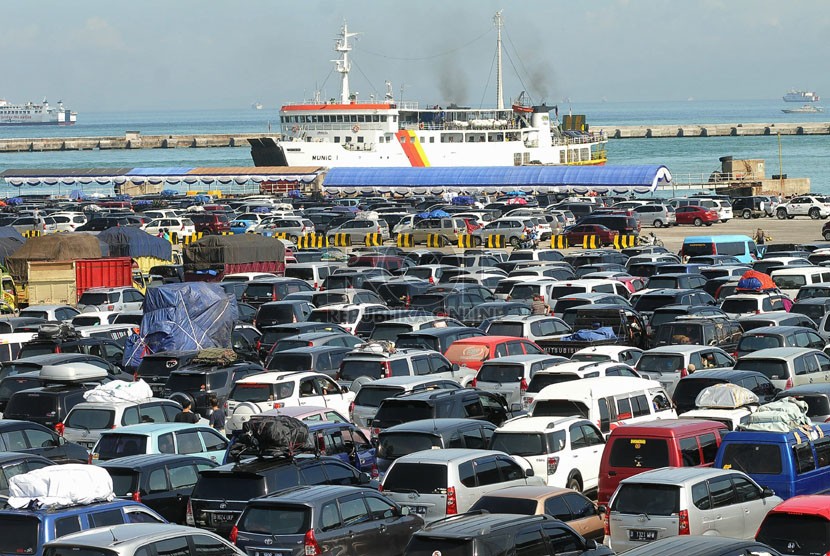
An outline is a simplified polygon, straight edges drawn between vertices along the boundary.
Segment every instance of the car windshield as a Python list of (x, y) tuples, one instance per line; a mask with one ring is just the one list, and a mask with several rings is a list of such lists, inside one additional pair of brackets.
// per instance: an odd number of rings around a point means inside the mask
[(644, 353), (638, 362), (636, 367), (638, 371), (644, 372), (661, 373), (672, 373), (680, 371), (684, 366), (684, 358), (680, 355), (666, 354)]
[(828, 527), (828, 520), (823, 516), (796, 513), (782, 512), (768, 514), (757, 533), (756, 540), (766, 544), (783, 554), (792, 553), (792, 545), (797, 546), (800, 552), (806, 554), (826, 554), (830, 549), (830, 527)]
[(789, 378), (788, 366), (786, 361), (774, 359), (767, 359), (753, 358), (751, 359), (739, 359), (734, 368), (737, 370), (751, 370), (761, 372), (771, 380), (785, 380)]
[(759, 307), (758, 302), (754, 299), (731, 299), (727, 298), (722, 302), (721, 307), (722, 310), (727, 313), (741, 314), (748, 313), (754, 313)]
[(711, 243), (684, 243), (682, 247), (682, 254), (687, 257), (711, 255), (716, 252), (715, 246)]
[[(202, 473), (193, 490), (191, 498), (214, 500), (225, 500), (229, 498), (236, 500), (248, 500), (267, 494), (265, 477), (252, 474), (208, 473)], [(276, 477), (288, 477), (293, 474), (280, 472), (272, 475)], [(296, 482), (292, 484), (286, 484), (282, 488), (296, 486)], [(296, 472), (294, 476), (295, 482), (297, 477)], [(294, 467), (287, 466), (290, 470)]]
[(370, 407), (378, 408), (382, 401), (387, 398), (394, 397), (404, 392), (404, 387), (375, 387), (370, 384), (366, 384), (361, 387), (354, 400), (355, 406)]
[(270, 505), (264, 506), (250, 506), (239, 519), (238, 529), (245, 532), (270, 536), (275, 535), (303, 535), (310, 529), (311, 513), (311, 508), (301, 505)]
[(592, 353), (584, 352), (586, 353), (576, 353), (571, 357), (570, 361), (581, 362), (597, 362), (612, 361), (612, 357), (606, 354)]
[(506, 514), (535, 515), (538, 503), (536, 499), (526, 499), (510, 497), (486, 496), (482, 496), (470, 509), (470, 511), (476, 511), (480, 510), (487, 511), (491, 513)]
[(310, 267), (298, 267), (291, 265), (287, 265), (285, 271), (285, 276), (287, 277), (296, 278), (309, 281), (314, 280), (314, 269)]
[(612, 504), (611, 511), (626, 514), (633, 514), (638, 515), (644, 513), (651, 516), (670, 516), (679, 512), (680, 487), (672, 485), (632, 483), (628, 484), (622, 483), (619, 488)]
[[(282, 304), (273, 306), (265, 305), (261, 306), (256, 316), (257, 322), (264, 324), (286, 324), (296, 322), (296, 318), (293, 304)], [(262, 321), (271, 321), (266, 323)]]
[(314, 305), (318, 307), (322, 307), (326, 305), (346, 303), (348, 302), (348, 296), (344, 293), (325, 293), (323, 294), (317, 294), (313, 296)]
[(389, 400), (385, 400), (381, 405), (372, 423), (373, 426), (384, 428), (399, 424), (417, 420), (434, 418), (443, 416), (438, 414), (430, 404), (417, 400), (402, 400), (393, 399)]
[(493, 322), (487, 331), (487, 334), (491, 336), (503, 336), (524, 337), (524, 327), (523, 323), (517, 322)]
[(695, 401), (698, 395), (703, 389), (714, 385), (723, 383), (725, 380), (701, 377), (700, 374), (695, 374), (693, 379), (683, 379), (678, 382), (671, 399), (682, 408), (691, 409), (696, 407)]
[(248, 284), (245, 290), (245, 296), (251, 298), (272, 298), (275, 286), (271, 283), (263, 283), (257, 284), (256, 281)]
[(46, 418), (57, 418), (59, 409), (58, 396), (51, 395), (42, 395), (38, 392), (18, 392), (11, 397), (6, 408), (6, 417), (13, 418), (25, 417), (27, 420), (35, 417)]
[(492, 438), (490, 449), (502, 451), (510, 455), (529, 456), (541, 455), (550, 452), (555, 452), (564, 447), (565, 441), (565, 435), (564, 431), (557, 431), (553, 433), (554, 437), (554, 441), (549, 451), (546, 442), (544, 433), (518, 432), (502, 432), (496, 431)]
[(741, 338), (738, 344), (737, 348), (739, 352), (746, 353), (768, 348), (782, 347), (782, 338), (776, 335), (769, 335), (760, 334), (756, 335), (746, 335)]
[[(473, 556), (475, 542), (471, 539), (444, 538), (429, 536), (422, 536), (414, 535), (406, 546), (406, 552), (407, 556), (436, 556), (439, 554), (442, 556)], [(485, 554), (492, 554), (489, 551)]]
[(359, 311), (357, 309), (349, 310), (342, 310), (325, 309), (321, 310), (313, 310), (308, 318), (308, 322), (321, 322), (330, 323), (347, 324), (355, 322), (357, 319)]
[(34, 516), (21, 516), (5, 515), (0, 522), (0, 553), (7, 554), (33, 554), (38, 551), (39, 543), (39, 536), (40, 520)]
[(398, 463), (391, 467), (384, 478), (383, 487), (385, 492), (415, 492), (419, 494), (442, 494), (446, 493), (448, 483), (447, 474), (448, 476), (447, 466), (443, 464), (409, 463)]
[(97, 316), (88, 316), (80, 315), (72, 318), (72, 324), (75, 326), (97, 326), (101, 324), (101, 319)]
[(68, 428), (77, 428), (87, 430), (108, 429), (113, 427), (114, 423), (115, 411), (111, 409), (87, 408), (74, 408), (69, 414), (63, 424)]
[(750, 475), (761, 474), (779, 475), (782, 471), (781, 451), (778, 444), (763, 444), (732, 442), (720, 447), (723, 451), (722, 467), (741, 471)]
[(412, 326), (403, 324), (385, 323), (377, 323), (375, 326), (371, 334), (371, 340), (381, 340), (396, 341), (399, 335), (412, 331)]
[(81, 305), (103, 305), (114, 301), (118, 294), (94, 293), (86, 292), (82, 294), (78, 302)]
[(237, 402), (253, 402), (257, 403), (271, 400), (288, 398), (292, 395), (294, 388), (294, 382), (285, 382), (276, 384), (258, 383), (237, 383), (233, 388), (228, 398)]
[(651, 318), (648, 323), (651, 328), (656, 328), (662, 325), (675, 320), (679, 316), (687, 314), (686, 312), (681, 310), (673, 311), (666, 311), (658, 310), (653, 313)]
[(669, 448), (666, 439), (640, 438), (631, 438), (621, 437), (615, 439), (611, 447), (609, 462), (611, 467), (635, 468), (652, 469), (669, 466)]
[(208, 390), (215, 390), (223, 387), (227, 381), (227, 374), (224, 372), (202, 373), (185, 373), (177, 372), (170, 375), (165, 386), (173, 392), (180, 391), (191, 392), (200, 391), (203, 387)]
[(112, 479), (113, 487), (113, 492), (116, 496), (123, 497), (128, 497), (132, 495), (138, 485), (139, 473), (136, 471), (127, 469), (107, 468), (108, 473)]
[(510, 292), (510, 300), (531, 300), (536, 295), (540, 292), (538, 286), (526, 285), (518, 284), (513, 286), (512, 290)]
[(659, 327), (657, 334), (657, 344), (686, 344), (707, 345), (704, 328), (701, 324), (683, 323), (672, 323)]
[(419, 451), (443, 448), (440, 436), (434, 434), (407, 432), (398, 433), (394, 432), (381, 433), (378, 443), (378, 457), (390, 460), (394, 460), (405, 455)]
[(640, 312), (647, 311), (653, 311), (657, 309), (676, 302), (674, 295), (652, 295), (646, 294), (639, 297), (634, 307), (636, 311)]
[(352, 381), (362, 376), (365, 376), (375, 380), (381, 378), (384, 371), (383, 361), (371, 360), (366, 360), (346, 359), (341, 365), (339, 375), (340, 380)]
[(146, 453), (148, 437), (143, 435), (125, 434), (117, 433), (119, 434), (107, 434), (103, 435), (94, 449), (94, 453), (99, 461), (103, 461), (126, 456), (142, 454)]
[(440, 346), (440, 340), (433, 336), (408, 336), (402, 337), (396, 343), (396, 347), (401, 348), (410, 348), (432, 350), (437, 351), (441, 351)]
[(570, 381), (577, 380), (581, 377), (574, 373), (536, 373), (528, 385), (527, 392), (530, 393), (540, 392), (543, 387)]
[(816, 322), (820, 322), (823, 317), (826, 313), (827, 308), (825, 305), (811, 304), (804, 304), (800, 305), (796, 304), (791, 308), (791, 312), (803, 314), (809, 317)]
[(524, 377), (524, 367), (520, 364), (515, 365), (507, 364), (499, 364), (500, 363), (485, 363), (482, 367), (477, 376), (477, 381), (483, 382), (506, 383), (519, 383)]
[[(293, 371), (309, 371), (313, 370), (313, 359), (311, 354), (307, 353), (286, 353), (282, 352), (272, 358), (268, 366), (268, 370)], [(324, 371), (330, 369), (318, 369)]]
[(809, 394), (805, 395), (793, 395), (794, 398), (800, 401), (806, 402), (808, 406), (807, 415), (809, 417), (820, 417), (830, 415), (830, 400), (827, 395), (815, 394), (814, 395)]
[(560, 417), (577, 416), (585, 418), (589, 418), (589, 409), (584, 403), (568, 400), (557, 400), (537, 400), (531, 412), (533, 417), (541, 416), (552, 417), (556, 416)]

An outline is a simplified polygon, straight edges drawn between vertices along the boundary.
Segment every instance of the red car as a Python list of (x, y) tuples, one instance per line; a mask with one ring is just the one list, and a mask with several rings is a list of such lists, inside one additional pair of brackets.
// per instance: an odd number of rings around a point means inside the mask
[(693, 224), (696, 226), (701, 226), (704, 224), (708, 226), (719, 221), (718, 211), (707, 209), (701, 206), (690, 205), (682, 207), (676, 208), (676, 220), (677, 224)]
[(618, 231), (612, 230), (603, 225), (593, 224), (580, 224), (572, 227), (564, 232), (570, 246), (582, 245), (584, 237), (591, 236), (598, 236), (601, 245), (609, 245), (613, 244), (615, 238), (619, 235)]

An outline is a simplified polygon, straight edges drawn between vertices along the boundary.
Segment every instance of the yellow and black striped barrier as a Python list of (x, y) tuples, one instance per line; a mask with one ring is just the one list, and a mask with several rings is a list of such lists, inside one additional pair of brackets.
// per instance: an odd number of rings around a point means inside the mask
[(431, 233), (427, 235), (427, 239), (426, 246), (432, 248), (439, 248), (444, 247), (446, 243), (443, 235)]
[(218, 234), (220, 235), (225, 236), (233, 235), (233, 232), (228, 230), (229, 231), (222, 231)]
[(273, 233), (271, 237), (278, 239), (288, 240), (290, 235), (286, 232), (279, 232), (277, 233)]
[(506, 245), (505, 236), (500, 234), (491, 234), (487, 235), (484, 243), (484, 246), (488, 248), (504, 248)]
[(364, 245), (368, 247), (379, 246), (383, 246), (383, 238), (381, 233), (377, 232), (371, 233), (365, 235), (364, 241)]
[(555, 235), (551, 237), (551, 249), (568, 249), (568, 240), (566, 235)]
[(31, 230), (25, 230), (21, 235), (25, 238), (31, 238), (38, 237), (42, 234), (40, 230), (33, 229)]
[(619, 235), (614, 238), (613, 245), (615, 249), (620, 249), (633, 247), (637, 246), (637, 236), (632, 234), (625, 235)]
[(583, 236), (582, 247), (584, 249), (596, 249), (602, 246), (598, 235), (587, 235)]
[(351, 234), (343, 232), (339, 232), (329, 236), (328, 241), (329, 245), (332, 245), (338, 247), (350, 247), (352, 244), (351, 238)]
[(328, 243), (326, 236), (322, 234), (307, 234), (298, 238), (297, 245), (298, 249), (313, 249), (327, 247)]
[(414, 236), (410, 233), (398, 233), (396, 237), (396, 243), (397, 247), (414, 247)]
[(470, 234), (458, 234), (458, 248), (472, 248), (477, 247), (481, 240), (477, 237)]
[(177, 232), (169, 232), (168, 236), (170, 243), (175, 245), (180, 243), (183, 245), (188, 245), (198, 240), (203, 236), (203, 232), (196, 232), (192, 234), (180, 234)]

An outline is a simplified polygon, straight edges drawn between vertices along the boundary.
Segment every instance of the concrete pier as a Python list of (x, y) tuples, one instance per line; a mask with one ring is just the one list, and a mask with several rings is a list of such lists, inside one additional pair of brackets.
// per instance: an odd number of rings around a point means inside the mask
[(137, 149), (205, 148), (218, 147), (240, 147), (249, 148), (248, 138), (258, 138), (269, 134), (265, 133), (216, 134), (198, 135), (142, 135), (137, 132), (128, 132), (122, 137), (75, 137), (35, 138), (0, 139), (0, 153), (9, 152), (75, 151), (88, 150)]
[(830, 135), (830, 122), (790, 123), (738, 123), (716, 124), (678, 124), (637, 126), (591, 125), (591, 131), (604, 131), (610, 139), (645, 138), (707, 137), (750, 136), (787, 135)]

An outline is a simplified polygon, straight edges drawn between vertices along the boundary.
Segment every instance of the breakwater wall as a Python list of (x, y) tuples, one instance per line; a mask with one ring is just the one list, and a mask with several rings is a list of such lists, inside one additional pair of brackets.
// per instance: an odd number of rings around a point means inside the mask
[(127, 132), (124, 136), (84, 137), (22, 138), (0, 139), (0, 153), (9, 152), (77, 151), (87, 150), (134, 149), (165, 149), (188, 148), (235, 147), (250, 148), (247, 138), (258, 138), (269, 134), (263, 133), (185, 135), (142, 135), (138, 132)]
[(623, 126), (605, 125), (591, 125), (592, 131), (604, 131), (609, 139), (646, 138), (709, 137), (783, 135), (830, 135), (830, 122), (798, 123), (782, 123), (737, 123), (715, 124), (678, 124)]

